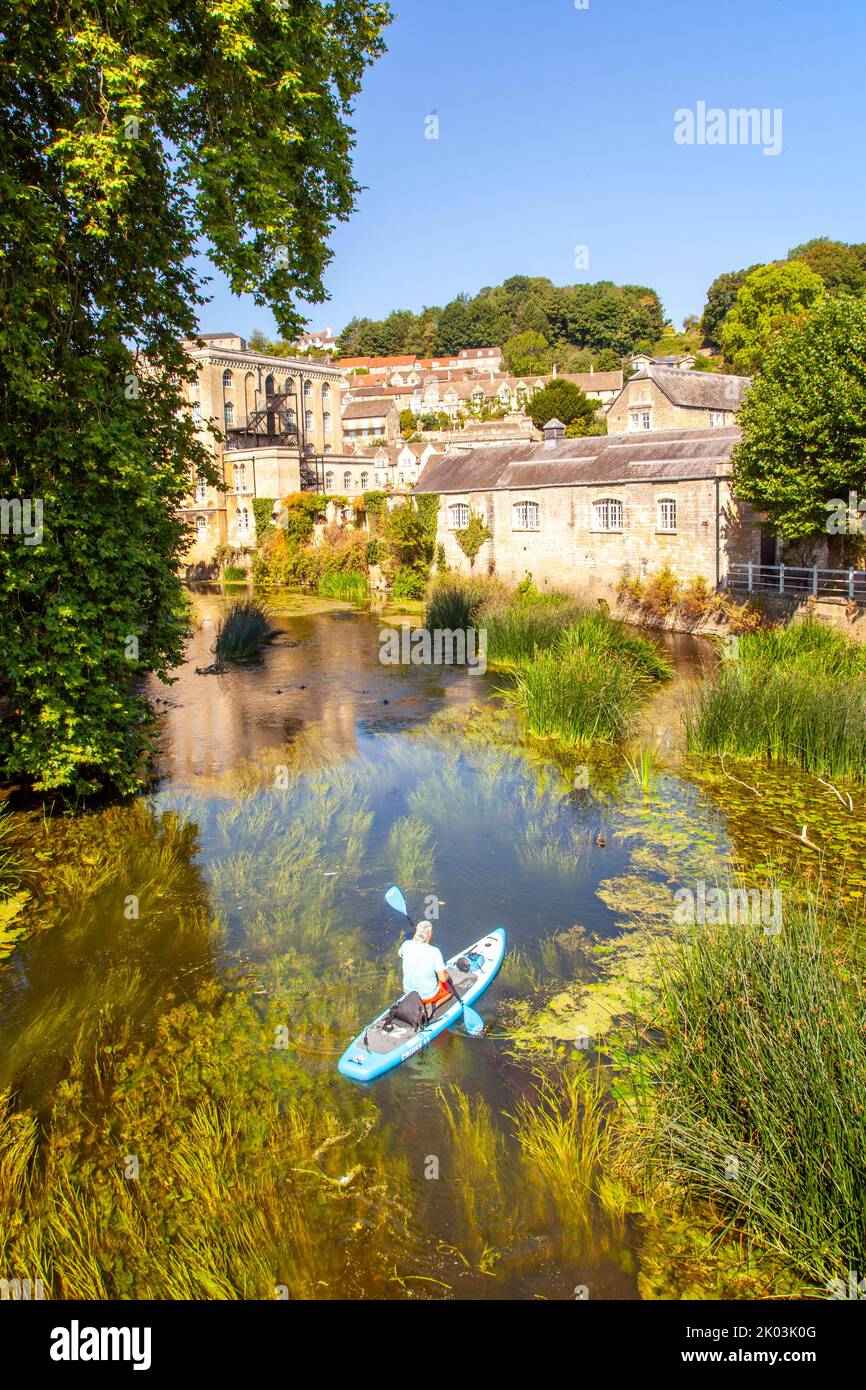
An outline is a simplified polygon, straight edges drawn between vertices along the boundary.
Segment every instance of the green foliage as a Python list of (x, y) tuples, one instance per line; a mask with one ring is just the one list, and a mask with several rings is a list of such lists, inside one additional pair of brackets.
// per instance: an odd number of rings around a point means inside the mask
[(721, 343), (721, 327), (728, 313), (736, 302), (739, 291), (748, 276), (759, 267), (754, 265), (748, 269), (722, 274), (716, 277), (708, 290), (706, 303), (701, 319), (701, 331), (705, 343), (718, 348)]
[(473, 626), (482, 603), (490, 597), (491, 587), (489, 583), (454, 574), (436, 578), (430, 587), (426, 608), (425, 625), (429, 631), (465, 630)]
[(406, 566), (397, 569), (393, 576), (392, 589), (392, 597), (396, 600), (415, 600), (423, 598), (426, 588), (425, 576), (415, 568)]
[(240, 583), (246, 581), (248, 574), (247, 570), (243, 567), (230, 565), (224, 567), (221, 573), (221, 578), (224, 582), (231, 583)]
[(275, 636), (268, 611), (258, 598), (248, 597), (231, 601), (218, 620), (215, 643), (212, 650), (220, 663), (228, 661), (238, 664), (244, 664), (260, 659), (264, 645)]
[(720, 331), (721, 347), (727, 361), (740, 373), (753, 374), (760, 370), (775, 335), (788, 324), (795, 323), (817, 307), (824, 293), (824, 283), (806, 264), (794, 262), (761, 266), (749, 274), (740, 288), (735, 303), (725, 319)]
[(663, 330), (664, 316), (658, 294), (645, 286), (616, 286), (610, 282), (557, 288), (545, 277), (514, 276), (498, 286), (482, 289), (474, 298), (462, 293), (443, 308), (429, 307), (417, 314), (401, 309), (382, 320), (352, 319), (338, 338), (338, 351), (345, 356), (371, 356), (414, 353), (424, 357), (456, 353), (459, 349), (504, 344), (527, 333), (541, 336), (551, 345), (562, 370), (583, 370), (560, 360), (561, 351), (572, 346), (594, 354), (613, 353), (615, 370), (621, 357), (657, 339)]
[(551, 371), (552, 355), (548, 342), (541, 332), (527, 331), (510, 338), (504, 345), (503, 354), (505, 365), (508, 372), (515, 376), (546, 375)]
[(255, 526), (257, 544), (261, 544), (262, 539), (272, 527), (272, 518), (275, 501), (273, 498), (262, 498), (256, 497), (251, 500)]
[(750, 634), (739, 639), (739, 659), (724, 661), (715, 675), (694, 693), (685, 713), (688, 747), (697, 753), (795, 764), (817, 776), (866, 781), (866, 657), (862, 648), (841, 634), (830, 634), (812, 622), (782, 630)]
[(384, 492), (369, 492), (362, 495), (362, 506), (371, 525), (371, 529), (380, 521), (387, 509), (388, 494)]
[(368, 589), (366, 577), (356, 571), (341, 571), (331, 570), (324, 573), (318, 585), (318, 592), (321, 596), (338, 599), (349, 602), (364, 602), (368, 596)]
[(401, 434), (404, 439), (410, 438), (417, 428), (417, 422), (415, 412), (410, 408), (406, 408), (400, 411), (399, 420), (399, 426)]
[(567, 745), (584, 746), (597, 740), (614, 742), (627, 734), (631, 718), (645, 692), (645, 683), (639, 674), (627, 664), (609, 660), (596, 663), (585, 660), (581, 652), (565, 654), (559, 651), (538, 652), (532, 661), (518, 667), (513, 690), (506, 692), (506, 699), (519, 713), (524, 731), (537, 737), (554, 737)]
[(652, 1185), (670, 1184), (712, 1204), (722, 1219), (732, 1219), (752, 1239), (777, 1251), (825, 1294), (830, 1279), (847, 1281), (849, 1269), (862, 1269), (866, 1253), (866, 1180), (861, 1160), (866, 1134), (861, 1079), (866, 1069), (863, 974), (859, 935), (829, 894), (804, 900), (784, 890), (784, 929), (776, 935), (761, 926), (734, 921), (696, 929), (665, 973), (663, 1023), (666, 1045), (644, 1143)]
[(41, 546), (14, 537), (0, 548), (0, 698), (13, 713), (0, 721), (0, 765), (5, 775), (30, 778), (38, 788), (65, 787), (88, 793), (109, 783), (126, 792), (139, 785), (149, 709), (138, 691), (149, 674), (165, 679), (183, 657), (186, 624), (178, 569), (192, 536), (179, 511), (196, 475), (217, 485), (209, 454), (197, 437), (183, 395), (192, 374), (181, 341), (195, 337), (203, 290), (194, 259), (203, 243), (234, 292), (271, 307), (283, 333), (301, 327), (297, 304), (321, 301), (330, 232), (355, 206), (349, 114), (366, 66), (381, 52), (386, 7), (368, 0), (335, 6), (320, 0), (289, 0), (281, 6), (187, 0), (173, 18), (155, 0), (117, 0), (108, 7), (72, 0), (60, 7), (37, 0), (4, 16), (0, 74), (5, 133), (0, 195), (4, 210), (0, 308), (4, 329), (0, 367), (0, 494), (43, 501), (45, 534)]
[(847, 297), (825, 300), (804, 324), (795, 324), (780, 332), (766, 355), (761, 371), (738, 414), (744, 437), (733, 454), (736, 494), (766, 513), (779, 534), (791, 540), (826, 534), (829, 502), (835, 498), (847, 502), (850, 490), (862, 496), (866, 489), (866, 303)]
[(802, 262), (821, 278), (829, 294), (847, 294), (861, 296), (866, 288), (866, 273), (857, 249), (844, 243), (821, 236), (791, 250), (787, 259)]
[(455, 538), (460, 548), (469, 560), (470, 566), (474, 566), (475, 560), (483, 544), (492, 537), (492, 533), (487, 526), (482, 514), (471, 511), (468, 526), (455, 532)]
[(606, 433), (606, 422), (597, 402), (590, 400), (576, 384), (564, 378), (557, 378), (535, 395), (527, 406), (527, 412), (537, 429), (542, 429), (551, 419), (558, 419), (567, 426), (572, 434), (585, 435)]

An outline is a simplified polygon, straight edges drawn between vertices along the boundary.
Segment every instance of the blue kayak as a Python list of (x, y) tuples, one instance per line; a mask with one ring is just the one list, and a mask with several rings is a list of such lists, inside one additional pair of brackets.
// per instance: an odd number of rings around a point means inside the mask
[[(464, 1013), (458, 1003), (446, 1001), (423, 1030), (417, 1032), (408, 1024), (394, 1022), (386, 1030), (383, 1026), (390, 1010), (385, 1011), (361, 1032), (345, 1051), (338, 1065), (340, 1074), (357, 1081), (371, 1081), (397, 1066), (426, 1047), (445, 1030), (460, 1022)], [(446, 963), (455, 988), (463, 1003), (471, 1005), (485, 992), (497, 974), (503, 960), (506, 944), (506, 934), (502, 928), (496, 928), (463, 951), (459, 952)], [(462, 960), (471, 965), (469, 970), (462, 969), (458, 963)]]

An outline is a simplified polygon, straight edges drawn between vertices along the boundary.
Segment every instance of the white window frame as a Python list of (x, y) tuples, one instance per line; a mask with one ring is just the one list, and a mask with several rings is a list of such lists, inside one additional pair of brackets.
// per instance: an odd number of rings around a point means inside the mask
[(710, 411), (710, 428), (723, 428), (726, 424), (726, 416), (727, 412), (723, 411)]
[(353, 484), (352, 475), (348, 470), (344, 472), (343, 479), (343, 487), (346, 492), (352, 491)]
[(328, 491), (332, 490), (334, 486), (334, 475), (333, 471), (327, 471), (324, 478), (325, 486), (325, 490)]
[(369, 474), (366, 472), (362, 472), (360, 476), (360, 487), (362, 492), (367, 492), (369, 481)]
[(643, 432), (650, 431), (652, 427), (652, 413), (650, 408), (640, 407), (629, 411), (629, 432)]
[(529, 500), (514, 503), (512, 511), (512, 530), (528, 532), (540, 531), (540, 508), (539, 503)]
[(657, 532), (665, 534), (677, 534), (677, 501), (675, 497), (662, 497), (657, 499)]
[(468, 503), (455, 503), (448, 506), (448, 530), (453, 531), (464, 530), (468, 527), (470, 520), (470, 509)]
[(200, 540), (207, 532), (207, 518), (203, 516), (198, 516), (196, 520), (197, 540)]
[[(597, 498), (593, 503), (593, 520), (592, 531), (603, 533), (621, 533), (624, 528), (624, 513), (623, 504), (620, 499), (612, 497)], [(618, 524), (614, 523), (618, 518)]]

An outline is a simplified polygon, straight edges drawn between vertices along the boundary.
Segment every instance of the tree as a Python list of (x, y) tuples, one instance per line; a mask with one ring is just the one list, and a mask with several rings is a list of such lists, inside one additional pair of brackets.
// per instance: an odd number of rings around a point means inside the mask
[(704, 343), (719, 348), (721, 341), (721, 329), (723, 321), (736, 302), (739, 291), (748, 276), (759, 267), (753, 266), (747, 270), (741, 270), (720, 275), (712, 282), (707, 294), (707, 299), (700, 322), (700, 327)]
[(805, 322), (788, 324), (777, 334), (767, 351), (763, 366), (738, 414), (744, 437), (733, 454), (736, 494), (766, 514), (780, 535), (791, 540), (815, 537), (827, 532), (829, 506), (835, 499), (847, 506), (850, 492), (866, 501), (866, 302), (847, 297), (825, 299)]
[(568, 427), (578, 426), (573, 434), (582, 435), (606, 433), (606, 423), (603, 416), (599, 417), (598, 402), (591, 401), (577, 385), (563, 378), (556, 378), (545, 388), (534, 396), (527, 406), (527, 412), (537, 428), (542, 429), (551, 419), (558, 419)]
[(254, 351), (262, 353), (268, 353), (270, 349), (270, 340), (263, 331), (256, 329), (250, 335), (248, 339), (248, 347)]
[(759, 267), (748, 276), (739, 291), (736, 303), (723, 322), (720, 337), (724, 356), (737, 372), (751, 374), (760, 370), (765, 353), (774, 335), (789, 321), (801, 317), (817, 306), (825, 293), (821, 278), (801, 262), (793, 261)]
[(861, 295), (866, 287), (866, 276), (855, 249), (842, 242), (823, 237), (814, 239), (791, 250), (787, 259), (803, 262), (820, 277), (829, 293)]
[(399, 420), (399, 426), (401, 434), (404, 438), (408, 438), (417, 430), (417, 420), (415, 414), (411, 408), (406, 408), (400, 411)]
[(503, 350), (504, 361), (508, 372), (515, 376), (540, 375), (549, 373), (551, 366), (551, 352), (547, 341), (540, 332), (526, 331), (508, 340)]
[(297, 304), (322, 301), (330, 232), (353, 209), (358, 189), (352, 174), (350, 111), (366, 67), (380, 53), (387, 10), (373, 0), (281, 0), (280, 4), (200, 0), (116, 0), (104, 7), (85, 0), (31, 0), (4, 13), (0, 69), (5, 128), (0, 190), (0, 310), (4, 326), (0, 364), (0, 496), (40, 502), (44, 518), (42, 544), (31, 544), (35, 533), (4, 536), (0, 552), (0, 708), (0, 763), (6, 775), (32, 778), (38, 788), (72, 787), (84, 793), (108, 782), (125, 791), (139, 784), (148, 708), (138, 691), (148, 674), (165, 679), (182, 657), (186, 630), (179, 566), (191, 536), (179, 510), (197, 472), (217, 483), (185, 403), (184, 386), (196, 376), (180, 340), (194, 338), (203, 289), (192, 259), (203, 241), (233, 290), (271, 309), (286, 340), (304, 326)]

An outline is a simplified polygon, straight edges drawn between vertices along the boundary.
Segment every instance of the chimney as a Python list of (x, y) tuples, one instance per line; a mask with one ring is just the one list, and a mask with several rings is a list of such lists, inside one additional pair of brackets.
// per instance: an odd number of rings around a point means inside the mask
[(555, 418), (546, 423), (543, 430), (545, 447), (551, 448), (564, 439), (566, 426), (562, 422)]

